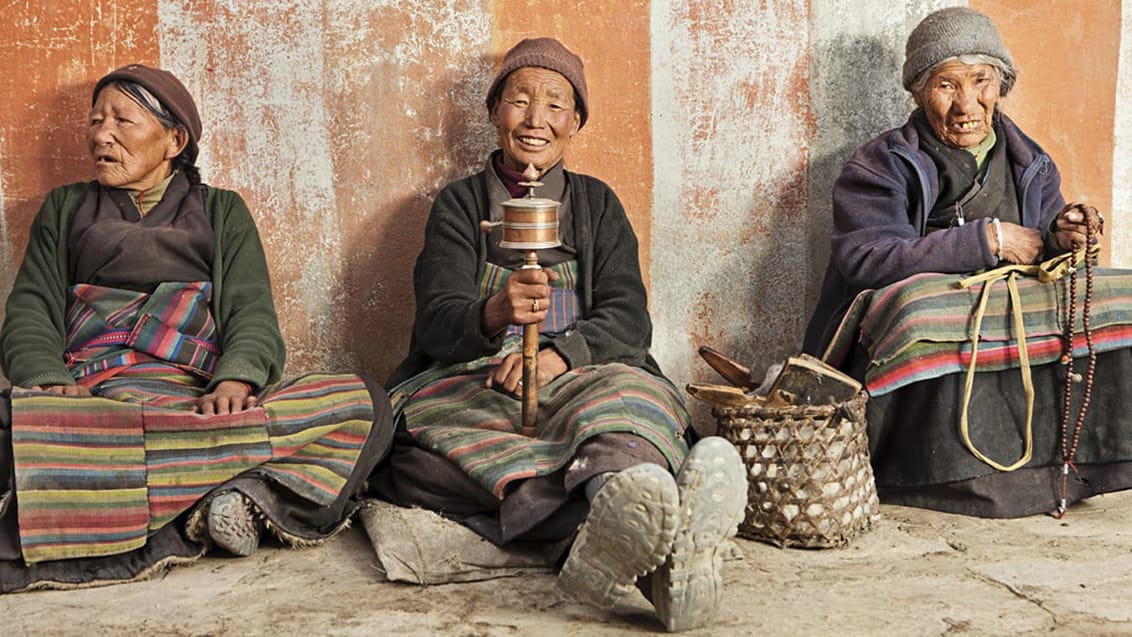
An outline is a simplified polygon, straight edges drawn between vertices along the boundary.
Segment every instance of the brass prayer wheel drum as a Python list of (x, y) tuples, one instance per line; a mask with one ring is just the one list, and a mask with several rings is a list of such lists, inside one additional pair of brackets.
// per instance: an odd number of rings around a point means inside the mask
[(561, 245), (558, 232), (558, 216), (559, 202), (549, 199), (533, 197), (512, 198), (502, 203), (503, 217), (502, 221), (503, 237), (499, 244), (503, 248), (527, 251), (557, 247)]

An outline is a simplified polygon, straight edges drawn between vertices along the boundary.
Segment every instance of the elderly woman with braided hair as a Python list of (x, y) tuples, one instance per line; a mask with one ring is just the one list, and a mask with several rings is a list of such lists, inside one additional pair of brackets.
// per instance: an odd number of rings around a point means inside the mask
[(167, 565), (195, 559), (213, 545), (239, 557), (253, 554), (266, 530), (289, 545), (312, 545), (340, 530), (357, 505), (367, 477), (388, 449), (392, 433), (388, 398), (379, 386), (354, 375), (312, 375), (281, 383), (285, 349), (275, 314), (265, 258), (253, 219), (239, 194), (203, 184), (195, 164), (202, 125), (194, 100), (170, 72), (137, 64), (112, 71), (94, 85), (86, 138), (96, 180), (57, 188), (49, 194), (32, 226), (26, 254), (8, 301), (0, 345), (0, 360), (13, 388), (0, 397), (0, 592), (120, 582), (147, 576)]
[[(690, 420), (679, 395), (649, 354), (651, 327), (633, 232), (615, 193), (600, 180), (565, 170), (563, 153), (591, 113), (581, 60), (555, 39), (525, 39), (508, 51), (487, 93), (487, 110), (500, 144), (479, 173), (443, 188), (433, 204), (415, 271), (416, 314), (410, 352), (390, 383), (399, 430), (388, 465), (377, 481), (382, 495), (401, 505), (426, 507), (458, 520), (503, 548), (520, 541), (540, 541), (569, 549), (559, 576), (560, 587), (578, 600), (609, 608), (640, 584), (668, 630), (683, 630), (709, 621), (718, 606), (722, 589), (720, 548), (734, 532), (744, 507), (746, 488), (739, 454), (722, 438), (706, 438), (688, 452), (684, 438)], [(500, 230), (484, 235), (480, 224), (502, 218), (502, 202), (525, 193), (523, 171), (533, 165), (543, 185), (536, 194), (562, 202), (558, 217), (562, 246), (538, 253), (544, 269), (521, 269), (523, 255), (499, 246)], [(521, 434), (519, 327), (539, 324), (538, 387), (538, 431), (532, 438)]]
[[(1057, 165), (1001, 108), (1017, 77), (1013, 61), (993, 22), (981, 13), (959, 6), (925, 16), (908, 38), (902, 81), (917, 105), (907, 122), (856, 149), (834, 184), (832, 250), (821, 293), (806, 334), (805, 348), (865, 380), (871, 395), (869, 410), (870, 449), (882, 501), (990, 517), (1012, 517), (1052, 510), (1093, 494), (1132, 487), (1132, 408), (1126, 399), (1132, 374), (1127, 346), (1132, 343), (1128, 313), (1117, 300), (1129, 279), (1121, 273), (1082, 271), (1098, 280), (1093, 298), (1065, 300), (1077, 275), (1076, 263), (1058, 256), (1083, 252), (1103, 232), (1103, 218), (1093, 206), (1064, 202)], [(1066, 316), (1080, 328), (1087, 301), (1092, 312), (1091, 337), (1066, 337)], [(1049, 283), (1037, 264), (1060, 264), (1061, 279)], [(984, 291), (989, 305), (971, 304)]]

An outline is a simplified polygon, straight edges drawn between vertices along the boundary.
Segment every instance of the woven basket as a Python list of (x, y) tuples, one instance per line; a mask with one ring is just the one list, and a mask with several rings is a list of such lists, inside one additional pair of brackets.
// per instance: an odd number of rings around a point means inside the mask
[(782, 546), (821, 548), (846, 545), (855, 537), (870, 527), (880, 515), (875, 482), (868, 454), (865, 409), (868, 394), (861, 392), (851, 400), (838, 404), (771, 407), (755, 404), (738, 407), (714, 407), (713, 412), (718, 421), (718, 434), (732, 442), (740, 452), (748, 471), (749, 495), (745, 518), (738, 528), (741, 536)]

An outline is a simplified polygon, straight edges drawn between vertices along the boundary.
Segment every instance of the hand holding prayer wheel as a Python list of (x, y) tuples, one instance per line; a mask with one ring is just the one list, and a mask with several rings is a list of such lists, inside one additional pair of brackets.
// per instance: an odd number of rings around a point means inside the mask
[[(526, 197), (510, 199), (502, 203), (503, 220), (498, 222), (482, 221), (479, 227), (489, 234), (495, 226), (503, 225), (503, 239), (498, 243), (501, 248), (522, 251), (523, 265), (509, 275), (502, 290), (488, 299), (487, 306), (496, 301), (496, 308), (510, 309), (510, 324), (522, 325), (522, 342), (521, 365), (516, 365), (518, 355), (509, 354), (487, 379), (488, 387), (498, 385), (509, 391), (520, 394), (522, 401), (521, 433), (532, 437), (537, 431), (538, 388), (569, 369), (564, 360), (552, 350), (542, 355), (539, 350), (539, 323), (549, 314), (551, 302), (548, 283), (558, 278), (555, 273), (539, 268), (537, 250), (547, 248), (555, 248), (561, 245), (558, 234), (558, 201), (536, 197), (534, 190), (544, 184), (538, 180), (539, 170), (530, 162), (523, 173), (524, 181), (518, 183), (529, 190)], [(539, 358), (547, 358), (552, 376), (539, 372)]]
[[(502, 290), (488, 299), (484, 309), (484, 320), (489, 329), (501, 330), (508, 325), (538, 324), (546, 318), (549, 306), (549, 283), (558, 279), (557, 274), (547, 268), (518, 270), (510, 275)], [(522, 393), (522, 356), (518, 352), (506, 357), (488, 378), (489, 386), (497, 387), (518, 395)], [(566, 364), (552, 347), (540, 351), (538, 357), (537, 386), (544, 386), (567, 370)]]

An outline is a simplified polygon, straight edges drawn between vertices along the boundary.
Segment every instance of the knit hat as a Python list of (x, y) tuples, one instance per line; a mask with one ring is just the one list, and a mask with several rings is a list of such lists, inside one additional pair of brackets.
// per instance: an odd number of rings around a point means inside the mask
[(933, 12), (924, 18), (911, 33), (906, 44), (906, 56), (902, 76), (904, 89), (909, 89), (920, 75), (942, 61), (964, 54), (981, 54), (996, 58), (1014, 75), (1015, 72), (1012, 59), (994, 23), (986, 15), (964, 7), (952, 7)]
[(525, 38), (505, 53), (501, 67), (489, 88), (486, 101), (489, 112), (495, 106), (504, 82), (510, 73), (522, 67), (541, 67), (559, 73), (571, 83), (577, 95), (579, 103), (577, 107), (580, 113), (580, 122), (579, 129), (584, 125), (588, 117), (588, 94), (583, 69), (582, 60), (554, 38)]
[(202, 131), (202, 123), (194, 100), (183, 84), (169, 71), (137, 64), (131, 64), (115, 70), (101, 78), (94, 87), (92, 94), (92, 106), (103, 87), (115, 81), (124, 81), (133, 82), (142, 86), (152, 93), (177, 121), (185, 127), (189, 135), (189, 142), (184, 152), (190, 162), (195, 161), (198, 151), (198, 144)]

